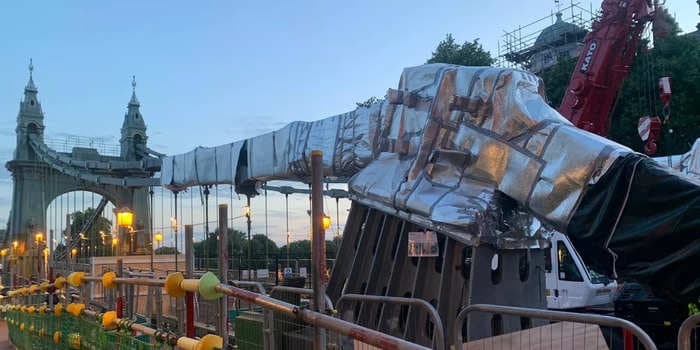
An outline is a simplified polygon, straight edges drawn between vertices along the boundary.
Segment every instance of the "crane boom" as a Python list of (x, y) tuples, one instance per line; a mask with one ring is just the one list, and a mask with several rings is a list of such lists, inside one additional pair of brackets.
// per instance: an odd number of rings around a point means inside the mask
[(583, 48), (558, 111), (578, 127), (603, 136), (607, 136), (610, 122), (609, 116), (612, 112), (615, 101), (624, 79), (629, 72), (635, 52), (645, 26), (653, 18), (653, 6), (646, 0), (604, 0), (601, 5), (602, 9), (601, 17), (593, 23), (591, 31), (585, 36)]

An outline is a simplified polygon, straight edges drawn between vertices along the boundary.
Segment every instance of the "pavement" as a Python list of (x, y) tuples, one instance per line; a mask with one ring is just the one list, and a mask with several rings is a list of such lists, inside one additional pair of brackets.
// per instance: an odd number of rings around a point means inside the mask
[(8, 330), (6, 321), (0, 321), (0, 350), (12, 350), (16, 349), (12, 344), (9, 339)]

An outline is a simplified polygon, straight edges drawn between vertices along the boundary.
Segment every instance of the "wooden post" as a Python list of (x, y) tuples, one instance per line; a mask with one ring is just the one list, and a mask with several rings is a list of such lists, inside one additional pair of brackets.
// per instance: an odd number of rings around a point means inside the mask
[[(219, 278), (224, 283), (228, 283), (228, 262), (229, 258), (228, 253), (228, 204), (220, 204), (218, 208), (219, 212), (218, 219), (219, 237), (218, 252)], [(225, 294), (219, 301), (219, 318), (217, 326), (217, 331), (223, 339), (223, 349), (227, 348), (228, 342), (228, 299)]]
[[(311, 185), (312, 233), (312, 264), (311, 271), (312, 273), (313, 303), (314, 310), (324, 314), (325, 308), (325, 233), (322, 221), (323, 215), (323, 174), (322, 161), (323, 153), (319, 150), (312, 150), (311, 155), (311, 170), (312, 174)], [(316, 327), (314, 329), (314, 350), (325, 349), (325, 333), (323, 329)]]
[[(184, 225), (185, 237), (185, 278), (190, 279), (194, 278), (194, 260), (193, 237), (193, 226), (191, 225)], [(194, 295), (192, 292), (186, 292), (186, 337), (195, 338)]]

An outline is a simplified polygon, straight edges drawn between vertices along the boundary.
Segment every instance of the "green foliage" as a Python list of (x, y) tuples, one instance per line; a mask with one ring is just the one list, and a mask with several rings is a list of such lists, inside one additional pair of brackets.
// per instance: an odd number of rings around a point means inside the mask
[(176, 249), (175, 247), (165, 246), (164, 246), (156, 249), (154, 252), (156, 255), (167, 255), (179, 253)]
[[(302, 258), (306, 259), (311, 257), (311, 244), (310, 240), (303, 240), (299, 241), (295, 241), (290, 243), (289, 248), (289, 255), (291, 259), (298, 258)], [(326, 240), (326, 258), (332, 259), (336, 258), (340, 245), (342, 238), (337, 236), (330, 240)], [(286, 244), (279, 249), (280, 255), (286, 258), (287, 250)]]
[(431, 58), (427, 60), (427, 63), (444, 63), (467, 66), (491, 66), (495, 61), (492, 57), (489, 52), (484, 50), (482, 46), (477, 39), (471, 42), (465, 42), (461, 45), (456, 42), (452, 34), (447, 34), (445, 39), (440, 42), (433, 53)]
[[(218, 253), (219, 241), (217, 233), (209, 233), (206, 239), (199, 242), (194, 243), (194, 251), (196, 259), (212, 259), (217, 257)], [(241, 256), (245, 254), (247, 246), (246, 234), (243, 232), (229, 228), (228, 231), (228, 240), (227, 249), (231, 256)]]
[(272, 256), (277, 256), (279, 249), (275, 243), (275, 242), (271, 240), (262, 234), (257, 234), (252, 236), (251, 241), (252, 239), (251, 253), (253, 257)]
[(368, 108), (372, 105), (377, 103), (381, 101), (382, 100), (374, 96), (373, 96), (368, 99), (362, 102), (356, 102), (356, 105), (359, 109), (360, 107), (364, 108)]
[(577, 58), (560, 59), (556, 64), (548, 68), (541, 73), (540, 76), (545, 83), (545, 92), (548, 99), (548, 103), (553, 107), (556, 108), (560, 105), (569, 82), (575, 65), (577, 61)]
[(642, 143), (637, 133), (637, 122), (640, 117), (651, 114), (660, 114), (662, 105), (658, 97), (657, 81), (659, 77), (668, 76), (672, 77), (672, 87), (671, 114), (669, 122), (663, 126), (657, 155), (681, 154), (687, 152), (696, 138), (700, 137), (700, 106), (697, 102), (700, 97), (700, 90), (697, 83), (700, 79), (700, 40), (690, 36), (671, 35), (666, 38), (656, 40), (654, 48), (648, 50), (646, 54), (642, 53), (636, 57), (630, 75), (624, 84), (612, 117), (611, 138), (638, 151), (642, 151)]
[[(86, 232), (82, 232), (83, 225), (94, 215), (96, 209), (92, 208), (88, 208), (84, 211), (77, 211), (71, 214), (71, 220), (70, 231), (71, 235), (70, 239), (78, 239), (81, 241), (77, 247), (79, 252), (87, 255), (87, 248), (90, 247), (90, 255), (95, 256), (103, 256), (112, 255), (111, 242), (111, 234), (112, 222), (100, 215), (96, 219), (91, 226)], [(79, 235), (82, 233), (84, 238)]]
[[(643, 152), (643, 144), (637, 133), (637, 125), (639, 117), (661, 114), (662, 104), (658, 96), (658, 78), (669, 75), (672, 79), (671, 116), (669, 122), (663, 126), (657, 156), (686, 153), (696, 138), (700, 137), (700, 98), (700, 89), (697, 82), (700, 81), (700, 39), (689, 35), (678, 35), (677, 25), (672, 18), (665, 23), (670, 23), (669, 35), (664, 38), (656, 38), (654, 48), (647, 48), (648, 42), (641, 42), (630, 72), (624, 82), (611, 118), (610, 138), (637, 151)], [(541, 73), (550, 103), (555, 108), (559, 106), (574, 67), (576, 60), (572, 59), (560, 62)]]

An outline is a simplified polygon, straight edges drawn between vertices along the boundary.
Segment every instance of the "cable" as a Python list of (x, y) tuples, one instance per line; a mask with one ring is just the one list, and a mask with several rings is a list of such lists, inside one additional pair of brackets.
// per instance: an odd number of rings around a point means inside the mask
[[(230, 185), (230, 196), (229, 201), (230, 205), (229, 212), (230, 212), (229, 219), (230, 223), (229, 226), (232, 230), (232, 234), (233, 232), (233, 222), (234, 218), (233, 213), (233, 185)], [(231, 270), (233, 266), (231, 262), (234, 255), (233, 248), (233, 244), (229, 243), (232, 241), (232, 237), (229, 236), (227, 242), (225, 242), (227, 249), (229, 249), (229, 266)]]
[(269, 238), (268, 221), (268, 203), (267, 182), (265, 182), (264, 196), (265, 226), (265, 235), (266, 239), (264, 244), (265, 246), (265, 267), (267, 268), (269, 264), (269, 259), (268, 242)]

